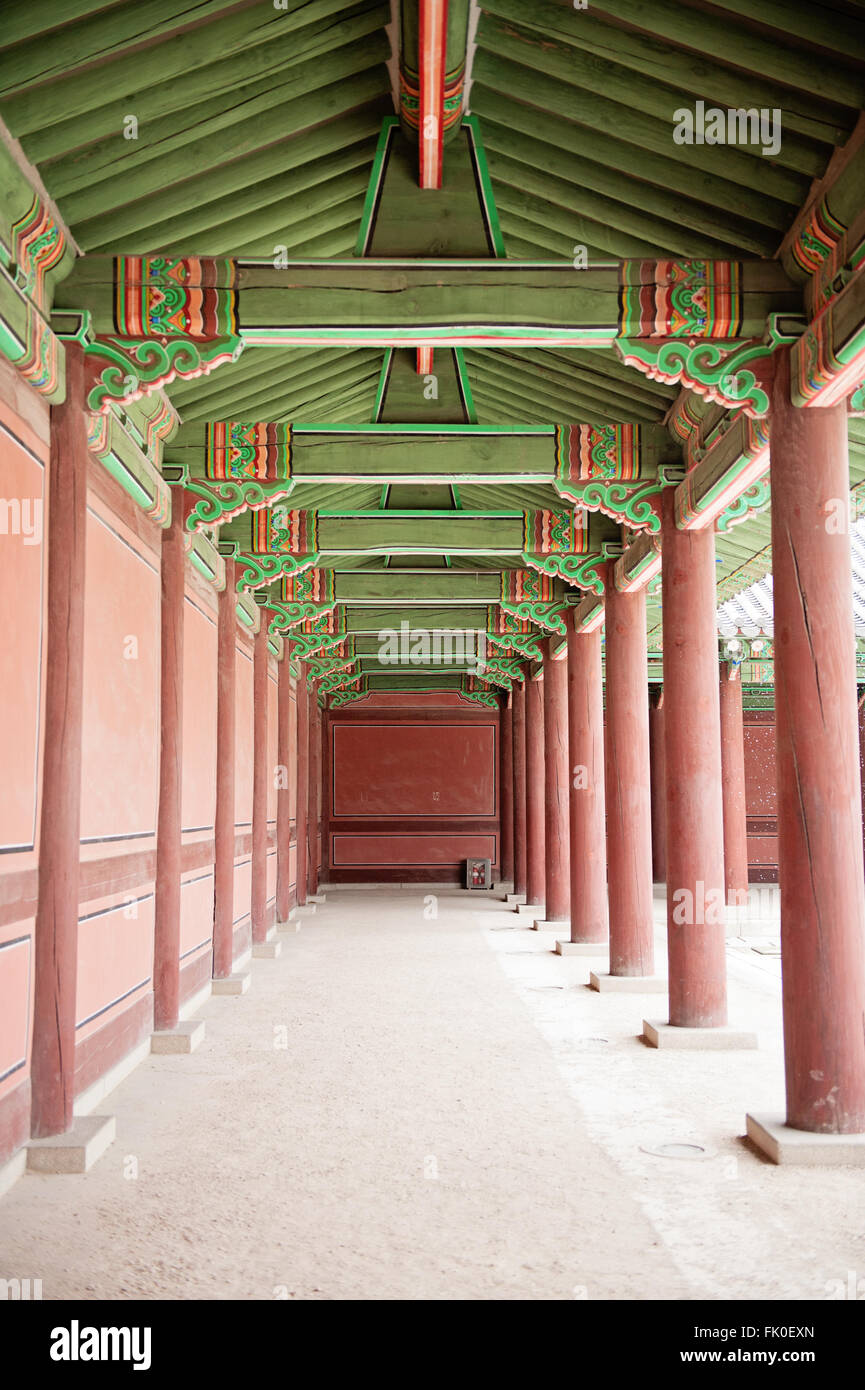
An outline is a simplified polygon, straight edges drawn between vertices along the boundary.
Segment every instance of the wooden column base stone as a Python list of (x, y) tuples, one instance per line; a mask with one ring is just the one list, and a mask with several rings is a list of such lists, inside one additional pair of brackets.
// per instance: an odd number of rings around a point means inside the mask
[(204, 1020), (193, 1019), (179, 1022), (173, 1029), (155, 1031), (151, 1038), (151, 1054), (168, 1055), (189, 1054), (197, 1048), (205, 1036), (206, 1026)]
[(589, 981), (589, 988), (601, 993), (627, 993), (666, 994), (668, 986), (667, 978), (655, 975), (647, 976), (620, 976), (608, 974), (601, 974), (591, 971)]
[(252, 955), (254, 959), (275, 959), (280, 956), (282, 949), (282, 943), (275, 940), (269, 940), (262, 943), (253, 944), (252, 949)]
[(642, 1040), (649, 1046), (671, 1050), (727, 1050), (754, 1049), (758, 1047), (757, 1034), (751, 1031), (736, 1029), (726, 1025), (697, 1028), (669, 1024), (668, 1022), (643, 1020)]
[(775, 1164), (789, 1166), (826, 1166), (849, 1165), (865, 1167), (865, 1133), (853, 1134), (817, 1133), (789, 1127), (781, 1116), (756, 1116), (748, 1114), (746, 1118), (747, 1134), (752, 1143)]
[(250, 976), (248, 972), (234, 973), (226, 977), (212, 980), (212, 991), (214, 995), (241, 995), (248, 991), (250, 983)]
[(31, 1142), (27, 1147), (27, 1171), (45, 1174), (74, 1174), (88, 1172), (116, 1138), (116, 1120), (114, 1116), (89, 1115), (75, 1118), (71, 1128), (63, 1134)]

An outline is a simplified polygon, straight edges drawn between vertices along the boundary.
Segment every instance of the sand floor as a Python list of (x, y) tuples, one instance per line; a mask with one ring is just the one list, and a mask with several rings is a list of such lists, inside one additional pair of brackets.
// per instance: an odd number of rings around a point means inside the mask
[[(783, 1098), (778, 962), (730, 944), (731, 1022), (760, 1028), (760, 1052), (673, 1054), (651, 1050), (637, 1040), (642, 1018), (664, 1016), (664, 996), (601, 997), (584, 986), (594, 961), (553, 955), (554, 936), (533, 932), (495, 897), (418, 888), (329, 892), (327, 902), (281, 939), (280, 959), (251, 961), (252, 987), (245, 996), (212, 998), (201, 1010), (208, 1036), (190, 1057), (149, 1057), (97, 1107), (117, 1117), (118, 1140), (86, 1177), (23, 1176), (0, 1201), (0, 1277), (42, 1278), (44, 1298), (439, 1299), (822, 1299), (852, 1271), (865, 1279), (865, 1184), (856, 1169), (794, 1170), (773, 1167), (743, 1142), (745, 1110), (778, 1111)], [(707, 1150), (702, 1160), (659, 1157), (644, 1150), (669, 1142), (695, 1142)]]

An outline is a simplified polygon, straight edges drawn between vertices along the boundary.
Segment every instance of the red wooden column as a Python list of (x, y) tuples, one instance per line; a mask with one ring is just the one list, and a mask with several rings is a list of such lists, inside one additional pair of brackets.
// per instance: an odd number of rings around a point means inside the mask
[(509, 883), (514, 883), (514, 777), (513, 718), (512, 697), (508, 696), (501, 709), (500, 724), (500, 872), (501, 881)]
[(545, 917), (547, 925), (570, 925), (569, 831), (568, 720), (568, 673), (566, 652), (561, 660), (553, 660), (551, 639), (546, 639), (543, 649), (544, 754), (545, 758), (544, 842), (545, 846)]
[(268, 762), (268, 711), (269, 677), (268, 621), (266, 611), (261, 610), (259, 631), (254, 636), (253, 659), (253, 769), (251, 922), (252, 944), (262, 945), (267, 939)]
[(31, 1120), (34, 1139), (65, 1133), (73, 1124), (73, 1101), (79, 888), (80, 818), (87, 464), (88, 460), (83, 352), (78, 344), (66, 344), (66, 401), (51, 408), (51, 441), (48, 477), (46, 676), (37, 909), (35, 928), (35, 964), (31, 1088)]
[[(717, 653), (715, 549), (713, 528), (686, 531), (675, 527), (673, 488), (663, 493), (662, 549), (663, 668), (665, 699), (667, 818), (667, 888), (670, 1030), (719, 1028), (727, 1023), (724, 905), (724, 861)], [(753, 1038), (739, 1037), (739, 1043), (753, 1043)]]
[[(862, 1135), (865, 1130), (865, 896), (858, 762), (855, 656), (849, 532), (838, 527), (839, 503), (849, 496), (846, 402), (827, 408), (797, 409), (790, 402), (790, 350), (779, 352), (773, 395), (771, 454), (771, 508), (774, 590), (774, 630), (783, 1003), (788, 1126), (820, 1134)], [(859, 1142), (854, 1161), (865, 1162), (865, 1143)]]
[(526, 679), (526, 798), (527, 904), (538, 906), (544, 905), (545, 891), (545, 794), (544, 725), (543, 690), (541, 680)]
[(225, 586), (218, 599), (217, 766), (216, 772), (215, 849), (214, 882), (213, 979), (226, 979), (232, 974), (233, 943), (235, 838), (236, 682), (236, 594), (235, 563), (232, 558), (225, 558)]
[(526, 781), (526, 681), (516, 681), (513, 687), (512, 733), (513, 737), (513, 833), (514, 855), (514, 894), (525, 896), (527, 885)]
[(654, 883), (666, 883), (666, 759), (664, 691), (662, 687), (650, 693), (649, 719), (652, 825), (652, 873)]
[(172, 517), (169, 527), (163, 532), (161, 550), (161, 667), (159, 791), (156, 854), (154, 952), (154, 1026), (156, 1030), (175, 1030), (179, 1021), (181, 899), (183, 667), (185, 595), (185, 563), (183, 490), (178, 488), (172, 491)]
[(735, 908), (748, 906), (748, 857), (742, 688), (739, 666), (732, 662), (722, 662), (720, 668), (720, 714), (726, 904)]
[(441, 187), (444, 113), (444, 97), (447, 27), (447, 0), (419, 0), (418, 28), (419, 66), (419, 182), (422, 189), (437, 189)]
[(296, 795), (296, 900), (299, 907), (307, 903), (308, 866), (308, 852), (307, 827), (309, 804), (309, 698), (305, 663), (300, 662), (296, 688), (297, 718)]
[(290, 887), (291, 883), (290, 849), (291, 841), (291, 789), (293, 757), (290, 740), (291, 692), (291, 677), (288, 648), (288, 638), (286, 634), (284, 654), (279, 664), (278, 692), (278, 768), (274, 772), (277, 777), (277, 922), (286, 923), (291, 907)]
[(308, 846), (308, 863), (307, 890), (308, 894), (317, 894), (318, 862), (319, 796), (321, 761), (321, 744), (320, 711), (317, 698), (318, 683), (314, 680), (309, 682), (308, 710), (309, 757), (307, 834)]
[(645, 588), (623, 593), (615, 587), (613, 564), (606, 565), (605, 592), (606, 630), (606, 697), (605, 774), (609, 903), (610, 977), (652, 976), (654, 971), (653, 906), (651, 847), (651, 784), (649, 747), (646, 618)]
[[(576, 633), (572, 616), (568, 617), (568, 674), (570, 909), (570, 945), (606, 942), (608, 933), (607, 869), (605, 819), (603, 696), (601, 638), (600, 629), (586, 633)], [(559, 942), (556, 951), (565, 955), (568, 943)]]

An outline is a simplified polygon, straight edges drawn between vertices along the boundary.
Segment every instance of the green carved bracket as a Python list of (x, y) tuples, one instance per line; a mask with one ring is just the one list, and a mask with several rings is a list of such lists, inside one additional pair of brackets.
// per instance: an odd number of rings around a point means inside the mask
[(469, 701), (497, 710), (499, 707), (499, 701), (497, 696), (491, 692), (485, 691), (466, 691), (464, 690), (459, 692), (460, 698)]
[(307, 664), (311, 675), (320, 681), (324, 688), (325, 682), (330, 681), (338, 675), (344, 678), (346, 672), (354, 668), (358, 659), (354, 656), (343, 657), (337, 656), (331, 657), (324, 656), (307, 658)]
[[(531, 567), (541, 569), (548, 573), (556, 574), (573, 586), (599, 594), (604, 593), (604, 581), (599, 569), (609, 559), (619, 555), (621, 548), (616, 544), (603, 543), (601, 551), (582, 555), (568, 554), (558, 554), (540, 557), (526, 554), (522, 557)], [(565, 633), (564, 623), (559, 627), (554, 627), (554, 631)]]
[[(580, 483), (563, 483), (555, 480), (554, 485), (560, 496), (577, 507), (601, 513), (636, 530), (646, 530), (653, 533), (660, 533), (660, 500), (664, 485), (660, 479), (634, 483), (599, 478)], [(556, 559), (553, 555), (544, 559)]]
[(492, 644), (517, 651), (527, 660), (543, 660), (543, 653), (536, 637), (532, 634), (513, 633), (499, 634), (489, 631), (486, 634), (487, 641)]
[[(237, 590), (255, 588), (270, 584), (284, 576), (295, 574), (316, 566), (320, 558), (320, 554), (315, 552), (300, 556), (285, 554), (267, 554), (255, 555), (245, 552), (237, 555), (237, 565), (238, 569)], [(268, 606), (276, 607), (275, 603)]]
[(769, 506), (771, 498), (770, 481), (768, 474), (748, 488), (720, 514), (716, 522), (718, 532), (727, 532), (736, 525), (754, 515), (763, 511)]
[[(283, 632), (308, 620), (315, 620), (332, 612), (336, 606), (336, 601), (322, 604), (314, 601), (284, 602), (272, 599), (267, 606), (275, 613), (268, 630), (272, 633)], [(339, 635), (336, 640), (343, 640)]]
[(743, 408), (748, 415), (754, 418), (768, 414), (770, 406), (768, 390), (773, 369), (772, 358), (778, 346), (796, 341), (799, 334), (782, 325), (781, 315), (769, 315), (766, 333), (762, 339), (751, 339), (734, 343), (693, 339), (618, 339), (615, 348), (625, 365), (634, 366), (650, 379), (672, 384), (679, 383), (706, 398), (728, 408)]
[[(314, 654), (332, 650), (344, 640), (344, 634), (297, 633), (292, 631), (286, 640), (290, 643), (290, 661), (305, 661)], [(280, 628), (274, 629), (272, 625), (268, 630), (272, 632), (284, 630)]]
[(476, 670), (477, 678), (500, 687), (508, 691), (512, 689), (512, 682), (509, 676), (499, 669), (495, 661), (489, 662), (479, 662)]
[(494, 657), (487, 664), (487, 669), (492, 669), (507, 677), (511, 684), (516, 681), (522, 681), (526, 678), (522, 666), (518, 658)]
[(189, 478), (185, 489), (200, 499), (191, 510), (186, 521), (186, 528), (191, 531), (218, 526), (245, 510), (256, 510), (289, 497), (294, 485), (290, 479), (280, 482), (261, 482), (253, 479), (216, 481), (208, 481), (198, 478)]
[[(507, 600), (501, 600), (500, 605), (503, 610), (516, 618), (528, 620), (549, 631), (564, 635), (566, 630), (562, 614), (566, 611), (566, 603), (544, 602), (525, 600), (518, 603), (513, 603)], [(533, 557), (526, 554), (522, 558), (528, 563), (532, 563)], [(541, 566), (532, 564), (533, 569)], [(544, 560), (551, 557), (543, 557)]]
[(369, 692), (364, 678), (359, 689), (350, 689), (339, 691), (331, 696), (330, 705), (331, 708), (340, 708), (366, 696)]
[[(88, 408), (100, 414), (108, 409), (110, 403), (126, 404), (169, 384), (177, 378), (184, 379), (207, 375), (220, 365), (237, 360), (244, 347), (240, 337), (227, 336), (207, 341), (196, 341), (185, 339), (149, 338), (145, 339), (103, 338), (85, 346), (84, 350), (99, 374), (88, 396)], [(100, 362), (107, 362), (100, 372)]]

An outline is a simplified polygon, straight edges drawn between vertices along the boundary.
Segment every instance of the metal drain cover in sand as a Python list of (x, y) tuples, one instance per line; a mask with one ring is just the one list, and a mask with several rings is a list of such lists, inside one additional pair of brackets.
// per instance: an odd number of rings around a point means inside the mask
[(712, 1154), (707, 1147), (692, 1141), (670, 1141), (653, 1146), (641, 1145), (640, 1150), (648, 1154), (665, 1158), (670, 1158), (690, 1160), (697, 1160), (709, 1158)]
[(573, 1041), (575, 1046), (586, 1048), (593, 1048), (602, 1046), (609, 1043), (609, 1038), (601, 1036), (586, 1036), (575, 1038)]

